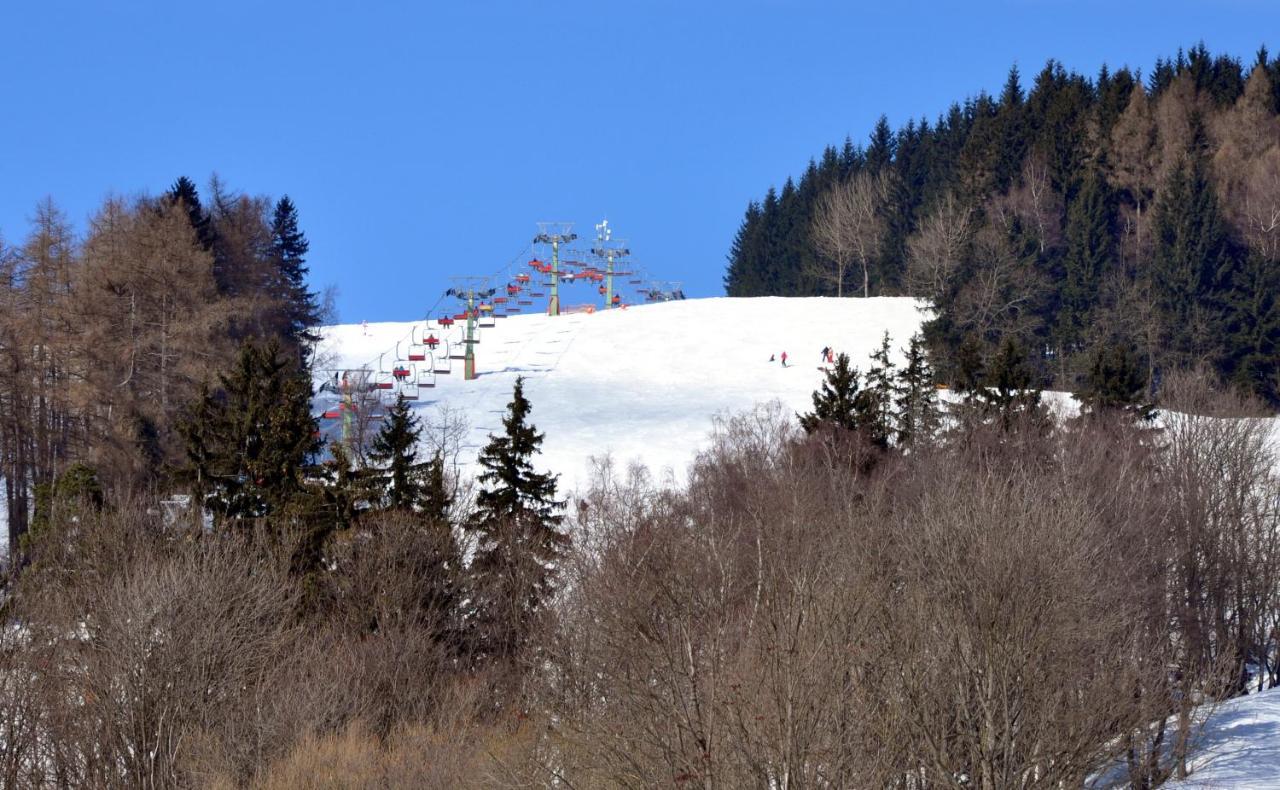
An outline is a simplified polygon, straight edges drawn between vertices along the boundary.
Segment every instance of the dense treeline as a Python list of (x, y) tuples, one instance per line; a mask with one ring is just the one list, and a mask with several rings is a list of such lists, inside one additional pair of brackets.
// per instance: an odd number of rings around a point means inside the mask
[(50, 200), (37, 206), (29, 236), (15, 248), (0, 243), (0, 468), (6, 487), (10, 556), (20, 557), (31, 514), (59, 477), (78, 464), (91, 468), (112, 498), (126, 498), (173, 484), (173, 472), (186, 464), (185, 441), (178, 428), (203, 385), (216, 385), (215, 375), (232, 367), (243, 342), (274, 340), (296, 367), (302, 367), (310, 330), (319, 322), (321, 305), (305, 281), (308, 244), (298, 225), (297, 209), (287, 196), (276, 201), (234, 193), (214, 178), (206, 208), (194, 184), (184, 176), (160, 197), (108, 198), (90, 220), (84, 237), (78, 239), (67, 219)]
[(1130, 354), (1155, 392), (1168, 371), (1207, 364), (1222, 378), (1273, 403), (1280, 403), (1280, 315), (1275, 302), (1280, 283), (1280, 61), (1261, 49), (1251, 63), (1209, 53), (1202, 45), (1157, 64), (1147, 77), (1126, 68), (1089, 78), (1049, 61), (1026, 91), (1015, 67), (998, 98), (984, 94), (952, 107), (935, 121), (912, 121), (894, 132), (882, 117), (866, 145), (827, 149), (799, 179), (749, 205), (729, 255), (725, 286), (731, 296), (842, 294), (847, 285), (864, 295), (911, 295), (930, 300), (936, 312), (926, 331), (941, 376), (954, 382), (965, 354), (984, 362), (1012, 339), (1044, 384), (1071, 390), (1102, 354)]

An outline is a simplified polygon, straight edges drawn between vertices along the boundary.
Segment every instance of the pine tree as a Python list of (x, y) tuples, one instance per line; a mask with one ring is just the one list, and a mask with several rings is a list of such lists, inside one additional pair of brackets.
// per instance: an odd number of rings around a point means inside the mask
[(277, 269), (278, 298), (284, 306), (285, 334), (301, 348), (318, 338), (312, 331), (320, 322), (320, 310), (316, 294), (309, 289), (305, 279), (309, 270), (305, 263), (305, 256), (309, 249), (309, 243), (299, 228), (296, 207), (286, 194), (275, 204), (271, 226), (271, 255)]
[(234, 371), (220, 377), (220, 387), (214, 392), (206, 388), (181, 430), (187, 443), (190, 476), (195, 485), (199, 500), (224, 524), (286, 512), (303, 505), (305, 497), (304, 469), (319, 447), (317, 427), (311, 413), (311, 387), (306, 374), (282, 355), (274, 339), (265, 347), (246, 342)]
[(380, 430), (370, 443), (369, 457), (381, 470), (376, 475), (379, 498), (383, 507), (398, 510), (414, 510), (420, 501), (423, 487), (422, 478), (425, 465), (416, 462), (418, 444), (421, 431), (420, 424), (402, 394), (392, 408), (388, 410)]
[(476, 497), (475, 510), (466, 526), (477, 540), (471, 568), (474, 593), (474, 621), (477, 627), (477, 648), (481, 654), (508, 661), (520, 655), (547, 602), (555, 592), (557, 565), (565, 553), (569, 538), (561, 531), (563, 502), (556, 500), (556, 476), (535, 471), (532, 464), (544, 438), (528, 421), (531, 407), (523, 392), (523, 378), (518, 378), (503, 423), (504, 433), (493, 436), (479, 455), (481, 489)]
[(1149, 420), (1155, 414), (1152, 406), (1144, 397), (1146, 386), (1144, 367), (1128, 347), (1120, 343), (1094, 350), (1084, 385), (1074, 397), (1080, 401), (1084, 414), (1099, 417), (1125, 411), (1140, 420)]
[(1163, 344), (1175, 364), (1188, 366), (1209, 355), (1215, 338), (1214, 293), (1230, 275), (1231, 265), (1227, 236), (1203, 152), (1205, 144), (1203, 125), (1195, 121), (1196, 130), (1189, 151), (1172, 172), (1156, 206), (1154, 225), (1155, 246), (1151, 271), (1152, 283), (1163, 324)]
[(1089, 323), (1089, 316), (1095, 304), (1103, 276), (1116, 266), (1115, 208), (1111, 192), (1100, 172), (1095, 168), (1089, 172), (1069, 209), (1066, 230), (1067, 251), (1063, 260), (1064, 276), (1059, 292), (1060, 304), (1057, 322), (1060, 348), (1068, 354), (1082, 342), (1084, 331)]
[(896, 387), (895, 382), (895, 367), (890, 359), (890, 339), (887, 330), (883, 336), (881, 346), (871, 354), (871, 363), (866, 374), (864, 387), (855, 398), (855, 408), (858, 422), (864, 434), (872, 444), (883, 449), (888, 447), (895, 430), (894, 404)]
[(859, 371), (851, 366), (849, 356), (843, 352), (836, 356), (834, 365), (827, 371), (821, 387), (812, 394), (813, 412), (798, 416), (802, 430), (811, 435), (825, 427), (832, 427), (855, 432), (859, 427), (857, 400), (859, 395), (860, 379)]
[(928, 360), (923, 336), (918, 333), (913, 335), (905, 352), (906, 362), (898, 374), (895, 386), (895, 403), (897, 415), (896, 435), (899, 445), (906, 447), (931, 441), (940, 424), (940, 412), (932, 370)]
[(1035, 385), (1035, 377), (1027, 362), (1025, 351), (1011, 338), (1007, 338), (989, 365), (981, 396), (985, 413), (998, 419), (1002, 428), (1007, 431), (1014, 427), (1018, 416), (1041, 417), (1041, 392)]
[(193, 181), (185, 176), (181, 176), (175, 182), (166, 195), (168, 202), (180, 205), (185, 211), (192, 227), (196, 232), (197, 240), (203, 250), (211, 250), (214, 244), (215, 234), (211, 219), (201, 202), (197, 188)]

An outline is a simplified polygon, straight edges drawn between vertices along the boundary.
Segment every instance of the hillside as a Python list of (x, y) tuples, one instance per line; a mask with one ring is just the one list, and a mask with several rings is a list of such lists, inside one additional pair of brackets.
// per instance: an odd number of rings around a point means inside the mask
[[(847, 353), (860, 366), (888, 330), (896, 352), (918, 329), (923, 316), (916, 300), (904, 298), (844, 299), (763, 297), (702, 299), (661, 303), (592, 314), (509, 316), (479, 334), (476, 381), (463, 381), (460, 362), (454, 362), (452, 374), (436, 376), (436, 387), (422, 390), (416, 411), (427, 421), (443, 407), (465, 411), (471, 425), (463, 461), (473, 458), (490, 433), (498, 430), (516, 376), (525, 376), (534, 424), (547, 435), (541, 464), (560, 475), (566, 488), (584, 483), (590, 457), (610, 454), (621, 464), (639, 459), (656, 472), (671, 470), (678, 480), (711, 428), (714, 415), (747, 409), (757, 403), (778, 399), (792, 410), (804, 410), (822, 375), (817, 366), (824, 345)], [(316, 375), (332, 377), (332, 369), (391, 369), (399, 341), (402, 355), (417, 322), (327, 326), (318, 352), (326, 371)], [(333, 407), (338, 397), (326, 392), (316, 398), (317, 413)], [(790, 355), (787, 369), (768, 359), (785, 351)], [(328, 436), (338, 436), (339, 425), (333, 420), (322, 423)]]

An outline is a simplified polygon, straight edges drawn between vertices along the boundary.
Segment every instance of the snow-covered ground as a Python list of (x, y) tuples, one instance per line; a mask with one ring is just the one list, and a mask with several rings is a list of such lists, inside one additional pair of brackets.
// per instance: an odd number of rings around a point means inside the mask
[(1189, 765), (1190, 773), (1187, 779), (1166, 784), (1167, 788), (1214, 790), (1221, 788), (1248, 788), (1252, 790), (1266, 788), (1280, 788), (1280, 688), (1227, 701), (1220, 706), (1209, 719), (1201, 732), (1194, 755)]
[[(443, 406), (464, 411), (472, 423), (462, 460), (472, 460), (490, 433), (499, 431), (516, 376), (525, 376), (532, 422), (546, 435), (540, 467), (561, 474), (562, 491), (586, 484), (590, 457), (610, 454), (619, 465), (639, 460), (660, 475), (668, 470), (681, 481), (695, 452), (704, 445), (715, 415), (738, 412), (775, 399), (796, 412), (809, 409), (811, 394), (821, 381), (820, 351), (825, 345), (847, 353), (861, 369), (888, 330), (896, 360), (925, 317), (917, 300), (902, 298), (843, 299), (765, 297), (700, 299), (653, 304), (590, 314), (509, 316), (481, 331), (477, 354), (478, 379), (463, 381), (461, 362), (454, 361), (452, 374), (437, 376), (434, 389), (423, 388), (415, 407), (427, 422), (436, 418)], [(341, 325), (324, 328), (319, 353), (321, 364), (329, 369), (391, 369), (398, 353), (405, 356), (417, 322)], [(317, 413), (334, 405), (335, 395), (318, 395)], [(430, 328), (437, 337), (455, 336), (459, 329), (442, 332), (432, 320)], [(788, 353), (788, 368), (768, 360)], [(327, 422), (327, 431), (336, 432), (336, 422)]]

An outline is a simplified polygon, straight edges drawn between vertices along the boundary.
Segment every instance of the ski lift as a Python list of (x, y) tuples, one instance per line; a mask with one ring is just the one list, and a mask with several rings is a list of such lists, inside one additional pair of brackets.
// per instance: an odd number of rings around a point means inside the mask
[(511, 284), (506, 285), (506, 291), (509, 296), (513, 296), (519, 293), (521, 289), (520, 285)]
[(531, 292), (530, 295), (534, 298), (542, 298), (546, 296), (545, 292), (539, 291), (537, 292)]
[(421, 343), (414, 343), (409, 345), (407, 356), (408, 361), (413, 362), (418, 362), (425, 361), (427, 357), (427, 349), (425, 345)]
[(447, 316), (443, 316), (438, 319), (438, 324), (442, 327), (451, 327), (455, 322), (454, 318)]
[(392, 377), (398, 381), (402, 381), (412, 377), (412, 371), (411, 366), (400, 364), (394, 367), (392, 371)]
[(368, 388), (371, 390), (390, 390), (394, 388), (396, 382), (391, 373), (384, 371), (380, 371), (370, 375)]
[(448, 340), (439, 341), (442, 347), (439, 352), (432, 350), (432, 370), (434, 374), (451, 374), (451, 356), (449, 352), (450, 345)]
[(429, 350), (434, 351), (441, 341), (433, 334), (432, 334), (423, 340), (423, 343)]
[(598, 288), (598, 293), (601, 295), (606, 295), (607, 291), (606, 286), (602, 285), (601, 284)]
[(500, 297), (493, 298), (493, 303), (496, 305), (500, 305), (504, 304), (508, 302), (508, 297)]
[[(516, 282), (521, 284), (525, 284), (529, 283), (530, 279), (530, 275), (526, 273), (519, 273), (514, 278)], [(518, 286), (515, 286), (517, 290), (518, 290)]]
[(434, 362), (426, 368), (419, 368), (417, 376), (417, 385), (419, 389), (428, 388), (434, 388), (435, 384)]
[(612, 305), (616, 307), (621, 305), (621, 298), (619, 294), (614, 294), (611, 301)]

